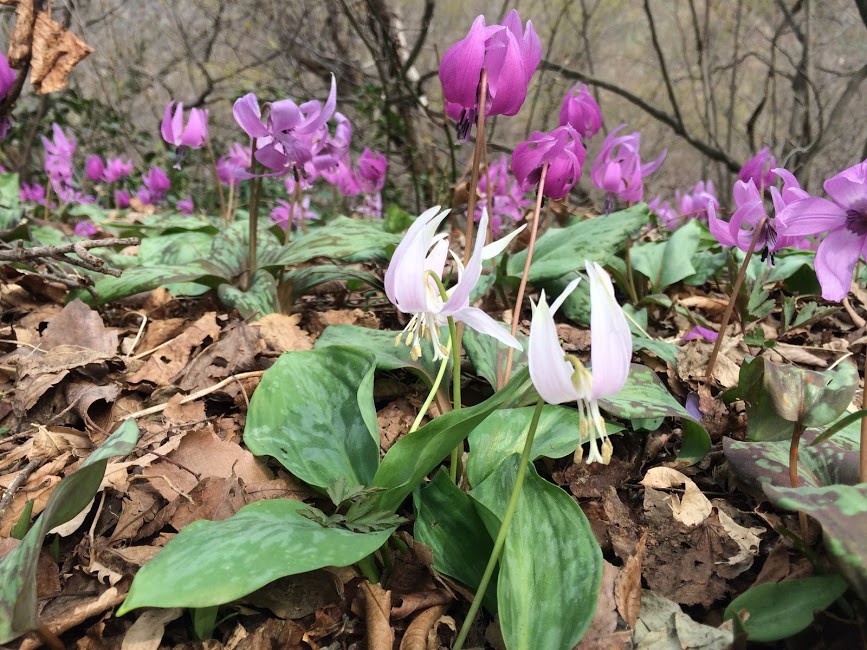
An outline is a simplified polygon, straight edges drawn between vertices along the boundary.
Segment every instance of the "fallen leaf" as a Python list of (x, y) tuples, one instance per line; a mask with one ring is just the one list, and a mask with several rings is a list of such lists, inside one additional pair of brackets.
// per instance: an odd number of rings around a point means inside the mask
[(220, 337), (208, 346), (177, 375), (176, 382), (182, 390), (193, 392), (210, 386), (234, 374), (260, 369), (256, 361), (257, 356), (265, 349), (264, 343), (259, 340), (258, 332), (242, 321), (220, 333)]
[(138, 618), (126, 632), (120, 650), (157, 650), (160, 645), (168, 623), (177, 619), (183, 614), (183, 608), (170, 608), (168, 609), (147, 609), (140, 614)]
[(189, 492), (188, 496), (178, 496), (175, 500), (174, 513), (168, 521), (178, 532), (194, 521), (203, 520), (218, 521), (226, 519), (234, 514), (249, 502), (243, 485), (236, 476), (226, 478), (206, 477)]
[(677, 604), (651, 591), (642, 591), (641, 616), (636, 624), (634, 638), (637, 643), (637, 650), (657, 650), (665, 648), (682, 648), (692, 650), (729, 650), (734, 640), (733, 632), (727, 627), (715, 628), (695, 622), (681, 610)]
[(139, 370), (128, 377), (128, 382), (133, 383), (149, 382), (159, 386), (166, 386), (171, 385), (174, 379), (186, 366), (194, 350), (208, 339), (217, 340), (220, 331), (215, 312), (208, 312), (187, 328), (179, 335), (149, 356), (146, 362)]
[(31, 81), (38, 95), (60, 91), (68, 86), (67, 77), (76, 64), (93, 52), (93, 48), (87, 45), (60, 23), (52, 20), (48, 12), (41, 11), (37, 14), (33, 32), (31, 59)]
[(441, 618), (447, 609), (446, 605), (435, 605), (416, 616), (405, 632), (401, 641), (399, 648), (401, 650), (427, 650), (429, 642), (429, 636), (434, 629), (434, 627)]
[(332, 574), (322, 569), (283, 577), (268, 584), (245, 597), (243, 601), (254, 606), (268, 609), (278, 617), (284, 619), (299, 619), (314, 613), (318, 609), (340, 602), (342, 595), (342, 583)]
[(629, 627), (634, 629), (640, 614), (641, 594), (641, 567), (647, 540), (647, 533), (644, 533), (639, 542), (634, 555), (630, 556), (616, 577), (614, 588), (614, 597), (618, 611)]
[(30, 56), (34, 23), (34, 0), (3, 0), (0, 4), (14, 4), (16, 8), (16, 22), (8, 40), (8, 61), (11, 67), (18, 68)]
[(360, 588), (364, 596), (365, 616), (367, 631), (367, 649), (372, 650), (392, 650), (394, 639), (394, 632), (389, 621), (391, 609), (391, 592), (383, 589), (379, 584), (375, 584), (365, 581)]
[(646, 487), (665, 489), (685, 485), (684, 496), (680, 498), (673, 494), (667, 496), (673, 516), (676, 520), (690, 527), (700, 524), (710, 515), (713, 506), (691, 479), (675, 469), (666, 467), (654, 467), (647, 471), (645, 477), (640, 483)]
[(399, 438), (409, 432), (417, 414), (406, 399), (402, 398), (388, 404), (377, 412), (377, 417), (380, 433), (380, 447), (382, 454), (386, 453)]
[(289, 351), (308, 350), (313, 349), (313, 342), (309, 334), (298, 326), (301, 318), (300, 314), (287, 315), (273, 312), (254, 322), (250, 326), (258, 330), (263, 340), (270, 349), (280, 353)]
[(82, 347), (101, 352), (107, 357), (111, 357), (117, 352), (118, 344), (118, 332), (106, 328), (99, 313), (93, 310), (79, 299), (75, 299), (64, 307), (61, 312), (50, 321), (42, 334), (40, 345), (41, 350), (50, 350), (63, 345)]
[(311, 333), (314, 337), (318, 337), (326, 327), (333, 325), (356, 325), (372, 329), (380, 329), (381, 324), (379, 319), (372, 311), (363, 311), (357, 308), (350, 310), (330, 310), (322, 312), (314, 311), (310, 314)]
[(604, 646), (604, 641), (617, 629), (617, 615), (615, 603), (615, 586), (620, 570), (610, 563), (603, 561), (603, 572), (595, 610), (589, 628), (575, 650), (587, 650)]

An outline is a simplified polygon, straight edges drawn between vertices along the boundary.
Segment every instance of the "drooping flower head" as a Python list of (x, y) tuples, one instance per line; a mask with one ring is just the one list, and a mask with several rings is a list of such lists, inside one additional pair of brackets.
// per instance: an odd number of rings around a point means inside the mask
[(183, 103), (178, 103), (175, 108), (175, 102), (171, 102), (166, 106), (161, 127), (161, 133), (164, 140), (178, 149), (178, 159), (174, 167), (180, 170), (180, 161), (186, 148), (199, 149), (208, 141), (208, 110), (192, 108), (187, 122), (184, 126)]
[(107, 161), (102, 178), (106, 183), (114, 183), (130, 175), (133, 169), (133, 164), (131, 160), (124, 161), (118, 156)]
[(600, 129), (602, 125), (601, 109), (594, 98), (589, 92), (585, 84), (573, 86), (563, 99), (559, 117), (560, 126), (568, 125), (575, 129), (585, 140), (593, 137)]
[(336, 164), (330, 168), (320, 172), (320, 176), (330, 184), (336, 187), (343, 197), (350, 197), (359, 195), (362, 191), (361, 187), (358, 180), (358, 176), (352, 168), (349, 162), (344, 160), (338, 160)]
[(776, 161), (775, 157), (771, 155), (768, 147), (765, 147), (743, 165), (738, 174), (739, 180), (745, 182), (751, 180), (758, 189), (761, 194), (774, 183), (774, 176), (771, 170), (776, 167)]
[(100, 156), (96, 155), (91, 155), (87, 157), (85, 165), (85, 174), (88, 179), (95, 181), (101, 180), (105, 171), (105, 164)]
[(655, 213), (665, 228), (669, 230), (674, 230), (682, 224), (681, 216), (676, 209), (672, 207), (669, 201), (663, 201), (661, 197), (657, 196), (653, 200), (649, 202), (648, 207), (650, 211)]
[(237, 122), (250, 137), (256, 139), (256, 160), (269, 169), (284, 173), (295, 167), (301, 167), (314, 156), (313, 142), (327, 136), (327, 122), (334, 113), (336, 105), (336, 82), (332, 74), (330, 94), (324, 106), (316, 100), (306, 102), (298, 106), (294, 101), (287, 99), (265, 104), (269, 112), (264, 120), (256, 95), (249, 93), (236, 101), (233, 108), (233, 114)]
[(818, 247), (815, 266), (824, 299), (841, 302), (850, 291), (855, 266), (858, 260), (867, 253), (867, 159), (824, 181), (824, 188), (830, 199), (809, 196), (789, 202), (778, 214), (781, 232), (792, 237), (800, 237), (827, 232)]
[[(576, 401), (583, 420), (588, 423), (590, 431), (590, 449), (586, 463), (599, 462), (608, 464), (611, 454), (611, 444), (606, 435), (605, 424), (599, 411), (598, 400), (616, 395), (625, 384), (631, 364), (632, 348), (632, 336), (622, 309), (616, 300), (612, 283), (606, 272), (597, 263), (587, 261), (585, 267), (590, 284), (591, 308), (591, 367), (589, 371), (576, 357), (565, 355), (560, 345), (554, 318), (555, 313), (577, 286), (579, 279), (572, 281), (549, 308), (544, 291), (540, 295), (539, 303), (533, 309), (528, 351), (530, 376), (539, 395), (550, 405)], [(596, 440), (601, 442), (601, 454)]]
[(139, 189), (137, 196), (142, 203), (147, 204), (155, 204), (162, 200), (166, 195), (171, 185), (168, 177), (164, 170), (158, 167), (151, 167), (147, 175), (142, 178), (143, 187)]
[(708, 205), (712, 203), (718, 207), (719, 202), (716, 196), (713, 182), (709, 180), (707, 182), (703, 181), (699, 181), (691, 191), (682, 193), (677, 189), (675, 196), (681, 216), (685, 219), (696, 218), (702, 220), (707, 220), (707, 215)]
[(503, 225), (506, 221), (517, 222), (523, 219), (525, 210), (532, 205), (532, 201), (526, 198), (526, 193), (521, 190), (516, 178), (509, 173), (509, 168), (505, 154), (501, 154), (500, 158), (489, 166), (480, 176), (478, 186), (479, 199), (476, 203), (475, 210), (475, 221), (480, 221), (483, 212), (487, 210), (490, 216), (491, 229), (493, 236), (498, 236)]
[(176, 208), (180, 213), (185, 215), (189, 215), (193, 214), (194, 210), (194, 205), (193, 200), (191, 195), (187, 195), (184, 199), (178, 200), (176, 204)]
[(637, 202), (642, 200), (644, 188), (643, 179), (657, 170), (665, 158), (667, 151), (663, 150), (662, 154), (653, 162), (642, 164), (640, 156), (640, 134), (636, 132), (618, 138), (617, 133), (627, 125), (621, 124), (606, 137), (599, 154), (592, 167), (591, 178), (594, 185), (627, 202)]
[(297, 227), (301, 225), (304, 220), (318, 220), (321, 216), (311, 208), (310, 200), (310, 196), (304, 196), (300, 202), (288, 201), (282, 199), (278, 199), (278, 205), (273, 208), (270, 215), (271, 222), (286, 230), (291, 215), (292, 224)]
[(366, 147), (357, 162), (358, 180), (362, 190), (366, 193), (371, 194), (381, 192), (384, 186), (388, 162), (385, 156), (380, 151), (373, 151)]
[(115, 190), (115, 204), (118, 209), (121, 209), (130, 207), (130, 194), (129, 190), (125, 189)]
[(459, 139), (466, 140), (479, 112), (479, 86), (482, 68), (487, 69), (486, 115), (514, 115), (519, 111), (526, 97), (529, 82), (541, 60), (541, 42), (529, 20), (524, 28), (516, 10), (511, 10), (501, 25), (487, 26), (483, 14), (475, 19), (467, 36), (450, 47), (443, 56), (439, 70), (447, 114), (456, 121)]
[[(494, 337), (505, 344), (520, 350), (521, 344), (486, 313), (470, 305), (470, 295), (481, 275), (482, 261), (494, 257), (504, 250), (511, 240), (522, 228), (485, 247), (485, 237), (477, 237), (471, 257), (465, 269), (456, 255), (451, 254), (457, 266), (458, 282), (447, 290), (444, 298), (436, 280), (443, 281), (446, 262), (450, 252), (446, 233), (436, 234), (437, 228), (448, 215), (449, 210), (441, 211), (437, 205), (420, 215), (412, 225), (395, 251), (385, 277), (385, 289), (388, 298), (401, 312), (412, 316), (408, 325), (396, 339), (396, 345), (404, 338), (415, 360), (421, 356), (420, 340), (426, 338), (432, 341), (435, 359), (446, 357), (446, 348), (440, 340), (440, 328), (446, 325), (448, 316), (477, 331)], [(486, 232), (488, 218), (486, 214), (481, 219), (480, 232)]]
[(542, 195), (555, 199), (563, 198), (580, 179), (586, 152), (576, 131), (571, 126), (560, 126), (549, 133), (535, 132), (529, 140), (518, 145), (512, 155), (511, 168), (523, 191), (527, 192), (537, 186), (540, 179), (543, 166), (548, 164), (548, 169)]
[(225, 185), (235, 185), (238, 181), (249, 177), (247, 173), (251, 164), (250, 148), (244, 146), (239, 143), (233, 143), (230, 147), (227, 155), (221, 157), (217, 163), (217, 171), (220, 182)]
[(76, 148), (76, 139), (72, 136), (68, 136), (58, 124), (52, 124), (53, 140), (42, 136), (42, 141), (45, 148), (45, 170), (52, 182), (60, 186), (66, 186), (72, 182), (73, 166), (72, 158)]
[(46, 200), (46, 191), (44, 186), (38, 183), (34, 183), (30, 185), (26, 183), (21, 183), (19, 194), (20, 200), (22, 202), (31, 202), (44, 205)]

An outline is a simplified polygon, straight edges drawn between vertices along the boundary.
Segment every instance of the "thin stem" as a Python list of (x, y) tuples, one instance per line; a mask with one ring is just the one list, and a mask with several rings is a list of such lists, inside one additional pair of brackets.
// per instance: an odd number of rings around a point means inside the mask
[[(252, 277), (255, 272), (257, 264), (256, 253), (257, 253), (258, 217), (259, 189), (260, 191), (262, 181), (261, 177), (255, 177), (252, 182), (249, 209), (249, 250), (248, 267), (247, 272), (244, 278), (243, 288), (246, 292), (252, 282)], [(251, 152), (251, 170), (254, 175), (256, 171), (256, 162), (255, 158), (256, 146), (256, 139), (252, 137)]]
[(517, 508), (523, 483), (526, 475), (535, 434), (544, 404), (544, 400), (540, 399), (536, 404), (519, 464), (516, 478), (491, 555), (480, 583), (452, 650), (461, 650), (480, 607), (485, 593), (500, 557), (512, 519)]
[[(546, 176), (548, 171), (548, 165), (546, 162), (542, 168), (537, 191), (536, 205), (531, 228), (530, 241), (527, 250), (527, 255), (512, 315), (511, 333), (514, 338), (517, 334), (518, 324), (529, 272), (532, 260), (537, 235)], [(498, 389), (502, 387), (510, 378), (513, 364), (514, 348), (509, 347), (507, 354), (505, 369), (503, 376), (498, 379)]]
[(221, 215), (225, 217), (226, 207), (224, 200), (224, 195), (222, 185), (220, 181), (217, 161), (213, 151), (210, 139), (207, 139), (207, 150), (211, 160), (216, 182)]
[(227, 209), (225, 216), (225, 220), (227, 227), (234, 219), (234, 199), (235, 187), (236, 183), (233, 179), (229, 186), (228, 200)]
[[(418, 429), (423, 418), (427, 412), (440, 387), (449, 360), (449, 356), (445, 356), (442, 361), (437, 375), (429, 393), (408, 433), (412, 433)], [(453, 344), (451, 335), (446, 349), (450, 354)]]
[(736, 300), (745, 276), (750, 261), (760, 236), (768, 218), (766, 214), (760, 220), (756, 227), (743, 263), (740, 269), (720, 325), (719, 333), (706, 369), (705, 375), (707, 380), (712, 380), (714, 367), (726, 333), (727, 327), (733, 311)]
[(479, 99), (477, 121), (476, 136), (468, 198), (468, 206), (465, 240), (465, 247), (463, 263), (467, 265), (472, 254), (473, 246), (473, 235), (476, 203), (482, 151), (486, 147), (485, 136), (485, 107), (487, 92), (487, 70), (482, 67), (479, 83)]
[[(860, 443), (860, 482), (863, 483), (867, 482), (867, 418), (862, 418), (861, 422)], [(867, 354), (865, 354), (865, 378), (863, 387), (862, 404), (862, 409), (867, 409)]]
[(625, 246), (626, 282), (626, 288), (633, 305), (637, 305), (639, 301), (635, 285), (630, 253), (631, 243), (631, 239), (627, 239)]
[[(799, 417), (795, 423), (789, 453), (789, 475), (791, 487), (796, 488), (800, 486), (798, 471), (799, 451), (799, 444), (804, 428)], [(801, 537), (805, 539), (808, 531), (808, 526), (806, 514), (799, 510), (799, 524)]]
[[(458, 337), (457, 330), (453, 317), (449, 316), (448, 321), (450, 340), (458, 342), (451, 350), (453, 359), (453, 409), (458, 410), (462, 408), (461, 384), (461, 372), (460, 363), (461, 355)], [(460, 442), (453, 450), (451, 454), (450, 465), (450, 477), (453, 482), (457, 483), (458, 473), (458, 466), (464, 442)]]
[(378, 584), (380, 581), (380, 577), (375, 563), (373, 553), (363, 558), (357, 562), (357, 565), (363, 574), (371, 584)]

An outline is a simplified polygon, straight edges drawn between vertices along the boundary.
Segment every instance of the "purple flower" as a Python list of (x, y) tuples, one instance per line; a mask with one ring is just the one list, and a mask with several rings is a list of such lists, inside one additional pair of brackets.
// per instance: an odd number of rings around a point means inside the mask
[(193, 200), (191, 195), (187, 195), (184, 199), (177, 201), (176, 205), (176, 209), (182, 214), (187, 215), (191, 215), (194, 210), (194, 205)]
[(713, 330), (699, 326), (695, 326), (681, 338), (681, 343), (701, 338), (707, 341), (714, 342), (718, 339), (718, 333)]
[(11, 68), (5, 55), (0, 52), (0, 99), (3, 99), (11, 89), (15, 82), (16, 77), (15, 73)]
[(272, 209), (270, 216), (272, 223), (279, 225), (282, 229), (286, 229), (291, 213), (293, 225), (298, 226), (305, 220), (318, 220), (321, 216), (310, 208), (310, 196), (304, 196), (300, 203), (278, 199), (278, 205)]
[(43, 205), (45, 204), (46, 196), (45, 187), (38, 183), (33, 183), (31, 186), (26, 183), (21, 183), (20, 191), (19, 193), (21, 202), (31, 202)]
[(118, 209), (128, 208), (130, 205), (130, 193), (127, 189), (115, 190), (115, 204)]
[[(591, 435), (587, 463), (600, 462), (607, 465), (611, 456), (612, 446), (606, 435), (605, 424), (599, 411), (598, 400), (615, 395), (624, 387), (631, 366), (632, 348), (632, 336), (622, 309), (616, 300), (611, 279), (598, 263), (586, 261), (585, 267), (590, 283), (591, 311), (591, 370), (587, 369), (576, 357), (565, 355), (561, 349), (554, 319), (554, 314), (577, 286), (580, 278), (573, 280), (549, 308), (544, 291), (541, 293), (538, 305), (532, 305), (533, 311), (528, 349), (530, 377), (539, 395), (550, 404), (577, 402), (583, 422), (588, 422)], [(597, 437), (601, 441), (602, 452), (597, 446)]]
[(525, 198), (525, 194), (521, 189), (516, 179), (510, 175), (506, 158), (504, 153), (497, 162), (491, 163), (485, 173), (481, 175), (478, 186), (479, 200), (476, 204), (475, 213), (475, 221), (480, 221), (483, 212), (487, 210), (490, 216), (491, 231), (497, 237), (506, 219), (516, 222), (523, 219), (525, 210), (532, 205), (532, 201)]
[(45, 137), (41, 138), (46, 151), (45, 158), (45, 170), (52, 181), (62, 186), (70, 184), (72, 180), (72, 158), (76, 148), (76, 142), (74, 137), (66, 135), (60, 126), (52, 123), (53, 140)]
[(571, 126), (585, 139), (590, 139), (599, 131), (602, 125), (601, 109), (584, 84), (573, 86), (565, 96), (561, 108), (559, 118), (560, 126)]
[(95, 225), (89, 220), (83, 220), (76, 223), (73, 231), (76, 236), (89, 238), (97, 234), (98, 231)]
[(743, 165), (738, 174), (739, 180), (745, 182), (752, 180), (761, 193), (774, 183), (774, 177), (771, 170), (776, 166), (776, 160), (774, 156), (770, 155), (769, 148), (765, 147)]
[(356, 196), (361, 193), (361, 187), (358, 181), (357, 175), (353, 169), (343, 160), (339, 160), (333, 167), (321, 171), (320, 174), (327, 182), (336, 187), (343, 197), (347, 197)]
[(365, 194), (361, 204), (357, 209), (357, 213), (379, 219), (382, 218), (382, 201), (381, 194), (379, 192), (372, 194)]
[(313, 134), (310, 139), (310, 150), (312, 158), (304, 164), (304, 168), (311, 177), (317, 176), (323, 171), (333, 167), (340, 161), (344, 161), (348, 166), (349, 162), (349, 150), (352, 134), (352, 126), (350, 120), (342, 113), (334, 112), (334, 120), (336, 124), (335, 134), (331, 136), (326, 125)]
[(657, 196), (648, 204), (648, 208), (657, 215), (663, 225), (669, 230), (674, 230), (682, 224), (682, 220), (680, 215), (676, 209), (672, 208), (669, 201), (662, 202), (661, 197)]
[(685, 401), (685, 407), (687, 411), (696, 421), (701, 422), (703, 418), (703, 414), (700, 408), (700, 397), (698, 393), (694, 392), (689, 392)]
[(388, 162), (384, 155), (378, 151), (372, 151), (366, 147), (358, 160), (357, 166), (358, 170), (357, 178), (362, 190), (369, 194), (378, 193), (383, 189), (385, 181), (386, 171), (388, 166)]
[(501, 25), (486, 26), (485, 18), (481, 15), (475, 19), (467, 36), (450, 47), (444, 55), (439, 70), (447, 114), (458, 122), (457, 129), (460, 140), (466, 139), (478, 113), (478, 96), (481, 71), (485, 67), (488, 77), (485, 115), (514, 115), (519, 111), (526, 97), (529, 82), (541, 60), (541, 43), (530, 20), (522, 29), (521, 19), (516, 10), (511, 10)]
[(138, 195), (143, 204), (154, 204), (164, 199), (171, 185), (170, 181), (165, 171), (158, 167), (151, 167), (147, 175), (142, 178), (144, 187), (140, 189)]
[(712, 181), (699, 181), (691, 192), (681, 194), (679, 190), (675, 194), (681, 216), (685, 219), (695, 218), (706, 220), (708, 205), (712, 203), (719, 208), (719, 202), (715, 194), (715, 189)]
[[(163, 138), (167, 143), (179, 148), (184, 147), (196, 149), (201, 148), (208, 139), (208, 110), (192, 108), (187, 122), (184, 126), (183, 103), (178, 103), (176, 107), (174, 100), (166, 106), (161, 127), (161, 133)], [(171, 113), (174, 106), (174, 114)]]
[(628, 202), (639, 202), (643, 196), (643, 178), (651, 174), (659, 168), (666, 156), (666, 150), (653, 162), (642, 165), (639, 152), (640, 146), (640, 133), (634, 132), (625, 136), (617, 137), (617, 133), (627, 125), (621, 124), (606, 137), (601, 150), (592, 167), (591, 178), (595, 186)]
[(235, 185), (238, 181), (249, 177), (248, 171), (251, 165), (250, 148), (246, 147), (239, 143), (234, 143), (230, 146), (228, 154), (222, 157), (218, 160), (217, 167), (218, 176), (221, 183), (225, 185)]
[(87, 157), (85, 165), (85, 175), (91, 180), (96, 181), (101, 180), (105, 171), (105, 165), (101, 157), (97, 155), (91, 155)]
[(850, 291), (855, 264), (864, 255), (867, 248), (867, 159), (825, 181), (824, 188), (830, 199), (811, 197), (793, 200), (778, 213), (781, 231), (789, 236), (796, 237), (827, 232), (818, 247), (815, 266), (824, 299), (841, 302)]
[[(522, 350), (520, 343), (486, 313), (469, 305), (470, 293), (480, 278), (483, 260), (492, 258), (501, 253), (520, 229), (485, 247), (485, 237), (477, 237), (472, 255), (465, 270), (458, 261), (458, 283), (448, 290), (448, 296), (445, 301), (429, 273), (442, 280), (449, 251), (449, 243), (446, 234), (436, 235), (437, 228), (450, 212), (437, 206), (421, 214), (409, 229), (394, 253), (384, 279), (386, 294), (400, 312), (413, 315), (406, 328), (395, 340), (397, 345), (402, 338), (411, 349), (411, 356), (417, 360), (421, 355), (420, 339), (425, 338), (432, 339), (435, 360), (447, 357), (447, 350), (440, 340), (440, 328), (446, 325), (448, 316), (481, 333), (487, 334), (512, 347)], [(485, 232), (487, 225), (487, 215), (483, 215), (479, 232)]]
[(555, 199), (563, 198), (580, 179), (586, 152), (576, 131), (571, 126), (560, 126), (549, 133), (535, 132), (529, 140), (518, 145), (512, 154), (511, 168), (523, 191), (528, 192), (539, 183), (543, 165), (548, 164), (548, 169), (542, 195)]
[(251, 137), (257, 139), (256, 159), (266, 167), (276, 171), (287, 171), (294, 166), (299, 167), (313, 158), (312, 146), (314, 138), (320, 138), (328, 120), (334, 113), (336, 102), (336, 83), (332, 74), (330, 94), (324, 107), (317, 101), (309, 101), (299, 106), (289, 99), (283, 100), (264, 105), (270, 109), (264, 122), (257, 98), (252, 92), (234, 102), (233, 114), (240, 127)]
[(114, 183), (131, 174), (133, 168), (133, 164), (131, 160), (123, 161), (121, 158), (118, 157), (108, 160), (102, 178), (106, 183)]

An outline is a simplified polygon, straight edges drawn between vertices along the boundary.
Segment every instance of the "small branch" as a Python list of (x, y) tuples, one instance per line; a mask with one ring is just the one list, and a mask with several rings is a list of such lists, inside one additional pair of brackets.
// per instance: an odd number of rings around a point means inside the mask
[(32, 473), (43, 464), (43, 459), (38, 457), (33, 459), (22, 469), (9, 486), (4, 493), (2, 498), (0, 498), (0, 517), (11, 503), (15, 495), (18, 491), (27, 481)]
[[(71, 264), (93, 271), (119, 277), (122, 271), (105, 268), (105, 260), (101, 259), (90, 253), (87, 249), (117, 246), (131, 246), (140, 244), (140, 240), (134, 236), (129, 238), (113, 238), (75, 242), (70, 244), (24, 248), (22, 241), (15, 242), (10, 248), (0, 250), (0, 262), (8, 261), (21, 262), (44, 258), (58, 259)], [(76, 253), (81, 259), (65, 257), (69, 253)]]

